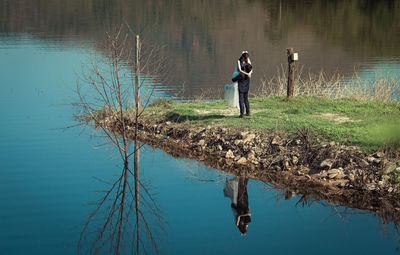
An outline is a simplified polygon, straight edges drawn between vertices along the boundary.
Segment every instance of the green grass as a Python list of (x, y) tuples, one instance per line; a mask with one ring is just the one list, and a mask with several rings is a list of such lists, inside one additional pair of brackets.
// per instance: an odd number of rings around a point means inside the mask
[[(375, 150), (385, 145), (400, 146), (400, 104), (368, 101), (360, 101), (349, 98), (334, 99), (304, 96), (305, 97), (295, 97), (288, 101), (283, 97), (254, 98), (250, 99), (250, 104), (252, 115), (243, 119), (237, 118), (240, 111), (236, 110), (234, 116), (225, 111), (230, 109), (225, 101), (214, 101), (183, 103), (173, 102), (159, 106), (151, 106), (146, 110), (147, 114), (152, 113), (158, 116), (167, 116), (172, 121), (182, 122), (184, 124), (205, 126), (209, 125), (231, 127), (242, 129), (260, 129), (270, 131), (278, 130), (289, 135), (295, 133), (298, 129), (307, 128), (313, 130), (316, 135), (320, 135), (329, 141), (343, 142), (350, 145), (356, 145), (365, 150)], [(336, 114), (333, 119), (321, 116), (321, 114)], [(336, 121), (337, 117), (348, 117), (347, 121), (340, 122)]]

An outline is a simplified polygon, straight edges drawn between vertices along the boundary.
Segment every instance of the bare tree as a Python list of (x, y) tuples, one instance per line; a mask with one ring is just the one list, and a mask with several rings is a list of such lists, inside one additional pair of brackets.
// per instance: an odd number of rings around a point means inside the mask
[[(109, 182), (110, 188), (106, 191), (104, 196), (98, 203), (95, 210), (91, 213), (81, 233), (77, 252), (83, 251), (87, 240), (92, 239), (91, 246), (88, 252), (92, 254), (100, 253), (104, 249), (109, 249), (111, 254), (120, 254), (122, 249), (129, 249), (132, 254), (146, 253), (149, 245), (158, 253), (159, 251), (155, 236), (149, 222), (146, 218), (146, 214), (153, 216), (152, 221), (158, 226), (158, 230), (163, 230), (162, 225), (165, 221), (148, 185), (140, 181), (139, 166), (139, 152), (141, 147), (138, 139), (138, 127), (141, 116), (152, 96), (154, 90), (152, 84), (160, 82), (165, 60), (161, 54), (162, 48), (153, 46), (145, 48), (130, 28), (125, 25), (108, 34), (104, 49), (106, 53), (106, 64), (92, 60), (88, 67), (84, 70), (77, 83), (76, 92), (80, 101), (74, 105), (81, 111), (78, 116), (80, 120), (85, 120), (85, 124), (92, 123), (100, 129), (106, 140), (116, 148), (123, 162), (123, 168), (120, 176), (113, 181)], [(130, 142), (128, 137), (134, 137), (134, 149), (130, 151)], [(134, 155), (133, 172), (129, 165), (129, 158)], [(94, 227), (100, 221), (100, 227)], [(133, 182), (129, 179), (133, 175)], [(130, 219), (135, 215), (135, 220)]]

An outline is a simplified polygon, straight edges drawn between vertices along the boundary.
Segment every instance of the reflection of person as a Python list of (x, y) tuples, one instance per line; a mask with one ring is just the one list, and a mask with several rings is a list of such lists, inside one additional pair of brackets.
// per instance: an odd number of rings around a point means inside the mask
[(251, 216), (248, 204), (248, 198), (247, 187), (248, 179), (243, 177), (236, 177), (233, 179), (226, 179), (224, 190), (224, 195), (231, 198), (231, 206), (235, 219), (235, 223), (239, 230), (242, 234), (246, 234), (248, 225), (251, 221)]
[[(243, 118), (244, 110), (244, 106), (246, 109), (246, 115), (249, 116), (250, 114), (250, 108), (248, 98), (248, 94), (250, 83), (250, 76), (240, 73), (240, 74), (231, 80), (234, 82), (238, 81), (239, 101), (240, 114), (239, 118)], [(252, 69), (252, 68), (251, 64), (245, 64), (244, 69), (247, 73), (251, 73)]]

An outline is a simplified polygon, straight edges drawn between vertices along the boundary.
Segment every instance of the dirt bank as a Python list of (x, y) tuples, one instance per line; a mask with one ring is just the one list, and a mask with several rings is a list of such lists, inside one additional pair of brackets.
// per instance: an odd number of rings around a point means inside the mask
[[(286, 138), (278, 133), (268, 133), (260, 131), (242, 131), (220, 127), (199, 127), (165, 120), (143, 119), (139, 124), (139, 140), (154, 147), (158, 147), (175, 156), (194, 159), (202, 162), (209, 166), (238, 175), (243, 175), (269, 183), (277, 188), (303, 195), (304, 200), (326, 200), (330, 202), (354, 208), (372, 211), (381, 217), (384, 222), (393, 222), (397, 223), (400, 219), (400, 170), (398, 158), (398, 150), (389, 150), (372, 153), (366, 153), (353, 146), (345, 146), (334, 142), (325, 143), (310, 134), (309, 130), (299, 130), (296, 136)], [(120, 124), (112, 117), (105, 117), (99, 121), (109, 128), (118, 131)], [(133, 131), (134, 122), (126, 121), (132, 132), (129, 138), (134, 139)]]

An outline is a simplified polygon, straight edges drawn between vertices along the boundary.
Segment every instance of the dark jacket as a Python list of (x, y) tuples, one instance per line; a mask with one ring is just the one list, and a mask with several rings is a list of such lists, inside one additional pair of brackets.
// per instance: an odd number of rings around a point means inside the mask
[(232, 81), (235, 82), (237, 81), (238, 83), (238, 88), (240, 93), (247, 93), (249, 91), (250, 79), (247, 75), (240, 73), (240, 74), (233, 78)]

